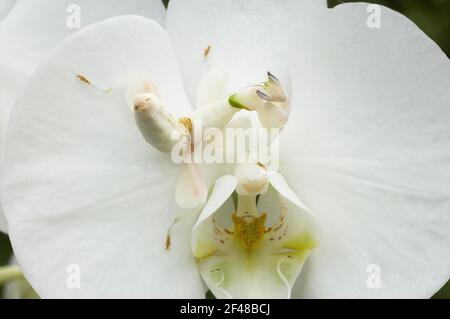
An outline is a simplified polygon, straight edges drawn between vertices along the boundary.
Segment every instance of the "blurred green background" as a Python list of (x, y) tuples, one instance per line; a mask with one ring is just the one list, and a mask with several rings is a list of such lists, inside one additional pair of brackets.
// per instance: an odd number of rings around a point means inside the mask
[[(422, 30), (440, 46), (447, 55), (450, 56), (450, 0), (375, 0), (370, 2), (384, 5), (404, 14), (417, 24)], [(0, 266), (8, 263), (12, 252), (11, 245), (7, 236), (0, 232)], [(450, 299), (450, 281), (432, 298), (441, 298)], [(333, 7), (338, 4), (348, 2), (360, 2), (358, 1), (350, 1), (328, 0), (329, 7)], [(163, 0), (166, 6), (170, 0)], [(0, 297), (2, 288), (0, 287)]]

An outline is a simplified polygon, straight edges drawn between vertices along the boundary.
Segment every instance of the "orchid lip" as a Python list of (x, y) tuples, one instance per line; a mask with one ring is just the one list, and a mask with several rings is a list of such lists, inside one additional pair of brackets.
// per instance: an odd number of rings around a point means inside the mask
[[(296, 198), (286, 185), (284, 179), (278, 173), (269, 173), (268, 178), (273, 186), (268, 193), (261, 196), (260, 200), (256, 203), (257, 195), (237, 195), (237, 206), (234, 212), (226, 209), (226, 202), (216, 210), (209, 211), (213, 207), (207, 204), (201, 214), (193, 230), (192, 245), (193, 253), (197, 260), (197, 264), (202, 277), (215, 296), (221, 298), (284, 298), (289, 297), (292, 286), (300, 272), (303, 265), (311, 250), (317, 246), (318, 240), (318, 229), (314, 217)], [(225, 196), (238, 185), (238, 180), (230, 176), (225, 176), (217, 181), (209, 201), (216, 202), (218, 196)], [(265, 206), (270, 202), (279, 204), (276, 209)], [(231, 226), (224, 227), (226, 219), (231, 221)], [(222, 187), (232, 187), (226, 190)], [(222, 197), (219, 203), (226, 199)]]

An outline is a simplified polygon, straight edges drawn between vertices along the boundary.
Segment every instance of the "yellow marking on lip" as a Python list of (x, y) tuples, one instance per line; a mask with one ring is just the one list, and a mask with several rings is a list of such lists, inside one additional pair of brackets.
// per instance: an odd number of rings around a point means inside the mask
[(264, 238), (264, 234), (266, 230), (265, 225), (267, 214), (263, 213), (260, 217), (248, 216), (238, 216), (235, 214), (232, 215), (232, 219), (234, 224), (234, 234), (245, 247), (250, 249), (255, 247), (262, 242)]

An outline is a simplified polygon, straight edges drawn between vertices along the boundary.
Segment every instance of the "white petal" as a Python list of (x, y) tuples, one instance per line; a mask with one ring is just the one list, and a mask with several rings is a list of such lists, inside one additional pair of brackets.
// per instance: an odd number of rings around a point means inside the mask
[(80, 27), (84, 27), (94, 22), (119, 15), (132, 14), (138, 14), (153, 19), (163, 25), (165, 13), (162, 2), (158, 0), (132, 0), (127, 2), (115, 0), (102, 0), (98, 1), (82, 0), (73, 1), (69, 0), (36, 0), (32, 1), (22, 0), (17, 0), (14, 6), (0, 26), (0, 38), (3, 43), (7, 43), (2, 49), (0, 56), (2, 61), (13, 61), (18, 64), (28, 64), (33, 69), (46, 57), (55, 46), (66, 37), (79, 29), (73, 19), (79, 11)]
[[(445, 54), (410, 21), (401, 15), (383, 7), (381, 11), (381, 29), (371, 29), (366, 24), (369, 15), (366, 4), (341, 5), (325, 15), (306, 24), (293, 38), (292, 66), (294, 98), (289, 121), (280, 142), (282, 149), (280, 169), (295, 192), (318, 215), (323, 233), (321, 244), (309, 261), (295, 295), (302, 298), (373, 297), (431, 297), (450, 277), (450, 130), (450, 63)], [(381, 268), (381, 287), (377, 288), (374, 271)]]
[(9, 13), (11, 11), (15, 4), (16, 0), (2, 0), (0, 3), (0, 21), (2, 21)]
[[(52, 49), (67, 36), (77, 31), (77, 28), (69, 28), (66, 23), (68, 18), (73, 14), (74, 4), (80, 7), (81, 28), (94, 22), (118, 15), (129, 14), (139, 14), (153, 19), (162, 24), (165, 19), (165, 10), (160, 0), (134, 0), (125, 2), (118, 0), (100, 0), (96, 1), (84, 0), (79, 0), (75, 2), (71, 0), (35, 0), (31, 1), (21, 0), (1, 0), (0, 5), (0, 43), (4, 43), (0, 52), (0, 167), (3, 159), (4, 138), (8, 116), (16, 98), (20, 95), (28, 80), (39, 64), (48, 57)], [(0, 209), (0, 219), (4, 219), (2, 213)], [(0, 230), (6, 231), (2, 226), (0, 221)]]
[[(130, 14), (137, 14), (154, 19), (162, 24), (165, 18), (165, 11), (161, 1), (157, 0), (133, 0), (125, 2), (118, 0), (101, 0), (97, 1), (83, 0), (74, 1), (70, 0), (37, 0), (31, 1), (17, 0), (12, 7), (3, 7), (10, 10), (0, 25), (0, 41), (5, 44), (0, 52), (0, 91), (2, 98), (0, 102), (0, 109), (9, 110), (12, 106), (10, 100), (14, 100), (20, 93), (29, 77), (37, 67), (41, 63), (46, 59), (57, 44), (70, 34), (75, 33), (79, 29), (68, 23), (79, 7), (80, 27), (84, 27), (94, 22), (119, 15)], [(10, 87), (11, 81), (18, 82), (15, 88)]]
[(312, 212), (298, 197), (295, 193), (290, 187), (287, 183), (284, 177), (280, 174), (276, 172), (268, 172), (267, 177), (273, 187), (285, 198), (306, 212), (312, 216), (310, 217), (316, 218)]
[(228, 77), (226, 72), (220, 69), (213, 69), (208, 70), (199, 83), (197, 91), (197, 99), (196, 106), (199, 107), (209, 104), (221, 99), (225, 96), (225, 91)]
[[(98, 89), (130, 79), (138, 70), (150, 73), (161, 95), (174, 112), (184, 112), (188, 105), (168, 36), (157, 23), (137, 16), (126, 16), (107, 20), (84, 29), (66, 40), (55, 52), (52, 58), (35, 73), (24, 95), (18, 102), (10, 120), (2, 183), (2, 200), (9, 224), (9, 231), (17, 258), (27, 278), (42, 297), (204, 297), (204, 291), (190, 251), (189, 238), (195, 214), (188, 215), (175, 224), (171, 232), (171, 249), (165, 250), (166, 232), (178, 212), (173, 206), (176, 172), (170, 158), (149, 146), (140, 135), (126, 101), (124, 87), (105, 92)], [(81, 268), (81, 289), (71, 288), (67, 284), (77, 266)], [(76, 74), (84, 74), (91, 85), (77, 79)]]
[[(13, 104), (17, 95), (22, 89), (25, 77), (9, 67), (3, 65), (0, 60), (0, 173), (3, 162), (5, 140), (10, 108)], [(1, 204), (1, 196), (0, 198), (0, 231), (7, 233), (7, 222)]]
[(229, 93), (234, 90), (266, 80), (266, 71), (272, 71), (287, 85), (287, 70), (284, 59), (286, 47), (286, 34), (289, 29), (302, 22), (308, 17), (322, 11), (326, 8), (326, 1), (320, 0), (290, 0), (286, 1), (272, 0), (268, 1), (252, 0), (227, 1), (219, 0), (193, 0), (189, 1), (177, 0), (170, 0), (167, 14), (166, 27), (174, 43), (182, 69), (183, 75), (190, 98), (193, 102), (196, 96), (198, 84), (209, 68), (214, 67), (223, 68), (229, 75)]
[[(60, 0), (56, 2), (52, 0), (36, 0), (32, 1), (20, 0), (12, 1), (4, 0), (0, 6), (0, 19), (4, 17), (0, 26), (0, 42), (5, 44), (0, 52), (0, 110), (2, 117), (7, 115), (15, 100), (23, 89), (28, 79), (40, 63), (48, 57), (52, 49), (66, 37), (79, 29), (68, 26), (67, 21), (72, 14), (73, 0)], [(129, 14), (139, 14), (154, 19), (162, 24), (165, 18), (165, 11), (160, 0), (133, 0), (126, 3), (122, 1), (101, 0), (97, 1), (80, 0), (75, 3), (80, 8), (80, 27), (84, 27), (94, 22), (118, 15)]]

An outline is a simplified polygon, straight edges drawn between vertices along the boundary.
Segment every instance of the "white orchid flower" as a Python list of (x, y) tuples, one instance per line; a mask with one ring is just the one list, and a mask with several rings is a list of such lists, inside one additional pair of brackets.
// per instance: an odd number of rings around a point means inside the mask
[[(166, 32), (153, 22), (137, 17), (120, 17), (96, 24), (67, 39), (35, 74), (13, 112), (8, 131), (1, 193), (15, 252), (26, 276), (41, 297), (202, 297), (208, 288), (219, 297), (429, 297), (450, 278), (449, 219), (450, 138), (448, 133), (450, 65), (442, 51), (409, 20), (381, 6), (382, 28), (367, 27), (367, 4), (343, 5), (324, 13), (325, 1), (261, 1), (171, 0), (167, 13)], [(125, 102), (125, 88), (117, 85), (139, 73), (150, 74), (161, 98), (176, 118), (192, 112), (190, 106), (209, 77), (228, 97), (240, 89), (263, 81), (269, 69), (286, 87), (291, 113), (281, 136), (280, 173), (262, 174), (252, 179), (246, 169), (218, 179), (198, 220), (195, 210), (174, 224), (171, 235), (172, 248), (167, 250), (163, 241), (177, 211), (173, 198), (178, 173), (166, 156), (147, 144), (137, 130), (133, 113)], [(382, 270), (380, 287), (368, 286), (368, 267), (375, 264)], [(198, 95), (198, 106), (216, 100), (216, 89)], [(243, 247), (251, 251), (252, 266), (239, 265)], [(70, 275), (80, 275), (80, 289), (70, 289), (66, 282)], [(236, 215), (229, 199), (232, 192), (239, 193)], [(262, 125), (271, 126), (273, 117), (258, 113)], [(206, 72), (217, 67), (228, 74), (227, 84), (219, 74)], [(271, 109), (264, 103), (264, 112), (282, 115), (285, 109)], [(263, 92), (262, 99), (275, 101), (275, 93)], [(75, 77), (81, 74), (93, 85), (87, 87)], [(321, 227), (320, 245), (310, 255), (318, 240), (318, 223)], [(216, 229), (230, 236), (214, 238)], [(72, 265), (78, 266), (79, 274), (68, 273)], [(294, 32), (288, 49), (286, 33)], [(260, 272), (254, 282), (248, 276)]]
[[(133, 0), (129, 1), (105, 0), (94, 1), (88, 0), (79, 0), (75, 2), (70, 0), (35, 0), (31, 1), (21, 0), (1, 0), (0, 5), (0, 40), (3, 45), (0, 54), (0, 168), (2, 162), (6, 127), (10, 111), (16, 99), (21, 93), (30, 77), (36, 69), (49, 55), (52, 49), (67, 36), (90, 24), (107, 18), (125, 14), (138, 14), (153, 19), (162, 25), (165, 20), (165, 8), (160, 0)], [(0, 231), (7, 232), (7, 224), (0, 205)]]

